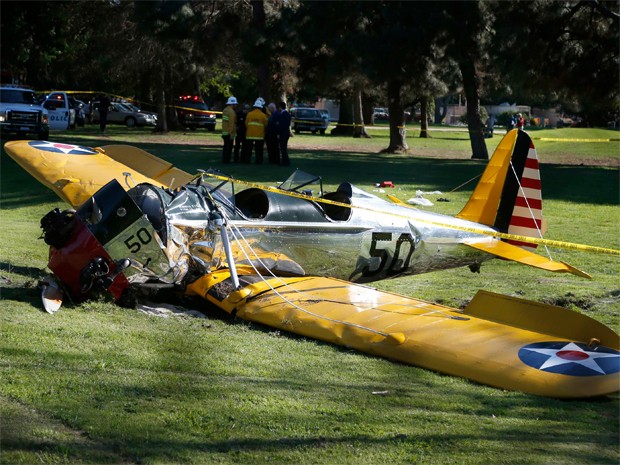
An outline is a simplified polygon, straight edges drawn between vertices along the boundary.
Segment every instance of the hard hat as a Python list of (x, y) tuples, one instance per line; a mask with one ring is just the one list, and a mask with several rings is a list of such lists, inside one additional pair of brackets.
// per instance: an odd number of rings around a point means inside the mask
[(226, 104), (229, 105), (234, 105), (238, 104), (238, 103), (237, 99), (234, 96), (230, 96), (227, 101)]
[(260, 108), (262, 109), (264, 105), (264, 100), (262, 98), (258, 98), (255, 102), (253, 106), (256, 108)]

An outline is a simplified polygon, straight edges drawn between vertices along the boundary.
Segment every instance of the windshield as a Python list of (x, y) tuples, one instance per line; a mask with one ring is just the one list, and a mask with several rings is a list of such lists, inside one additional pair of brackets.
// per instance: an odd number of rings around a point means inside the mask
[(308, 195), (312, 195), (312, 191), (309, 189), (302, 189), (311, 186), (319, 187), (318, 195), (322, 195), (322, 178), (305, 172), (298, 169), (290, 175), (288, 179), (279, 186), (279, 189), (303, 193)]
[(296, 117), (301, 118), (315, 118), (319, 117), (319, 112), (316, 110), (302, 109), (298, 109), (296, 113)]
[(120, 110), (118, 111), (133, 112), (134, 110), (132, 108), (127, 105), (122, 103), (119, 103), (115, 106)]
[(209, 168), (197, 181), (198, 186), (203, 186), (208, 192), (210, 197), (222, 207), (225, 207), (230, 215), (234, 215), (236, 210), (235, 205), (235, 188), (233, 179), (228, 175), (216, 169)]
[(189, 100), (182, 100), (178, 103), (180, 107), (190, 108), (198, 110), (208, 110), (207, 106), (204, 102), (200, 101), (195, 101), (191, 100), (187, 99)]
[(39, 105), (39, 101), (36, 95), (33, 91), (14, 89), (2, 89), (0, 92), (0, 101), (6, 103), (28, 104), (31, 105)]

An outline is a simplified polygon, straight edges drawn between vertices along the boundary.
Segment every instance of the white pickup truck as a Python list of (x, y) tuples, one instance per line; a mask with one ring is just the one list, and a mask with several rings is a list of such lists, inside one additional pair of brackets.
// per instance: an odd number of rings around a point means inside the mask
[(0, 128), (3, 135), (8, 134), (20, 137), (26, 137), (30, 134), (34, 134), (39, 140), (45, 140), (49, 139), (48, 111), (40, 106), (42, 105), (33, 89), (17, 85), (2, 85), (0, 88)]
[(49, 117), (49, 124), (50, 130), (61, 130), (74, 129), (76, 125), (76, 111), (73, 106), (71, 100), (66, 92), (58, 91), (47, 94), (41, 106), (48, 111)]

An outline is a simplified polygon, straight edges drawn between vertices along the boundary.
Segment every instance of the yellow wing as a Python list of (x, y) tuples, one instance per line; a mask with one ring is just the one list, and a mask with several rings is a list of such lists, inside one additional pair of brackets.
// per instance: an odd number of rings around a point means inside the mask
[(52, 190), (64, 200), (75, 207), (82, 204), (112, 179), (116, 179), (124, 188), (128, 189), (139, 183), (150, 183), (157, 186), (172, 187), (184, 184), (192, 179), (191, 175), (152, 155), (138, 148), (125, 145), (112, 145), (101, 148), (95, 148), (43, 141), (10, 141), (5, 144), (5, 151), (23, 168), (44, 185)]
[[(619, 338), (615, 332), (587, 316), (561, 308), (494, 294), (481, 292), (464, 311), (451, 308), (330, 278), (308, 277), (263, 279), (256, 275), (239, 276), (243, 287), (233, 291), (228, 271), (222, 270), (202, 277), (187, 287), (188, 295), (202, 297), (224, 310), (241, 318), (305, 336), (357, 349), (372, 354), (449, 374), (468, 378), (481, 383), (502, 388), (558, 398), (591, 397), (618, 391), (618, 373), (595, 366), (582, 370), (591, 376), (573, 374), (571, 360), (593, 358), (602, 353), (606, 357), (618, 359)], [(544, 370), (535, 350), (554, 351), (546, 347), (566, 348), (567, 357), (564, 370), (558, 363), (556, 370)]]

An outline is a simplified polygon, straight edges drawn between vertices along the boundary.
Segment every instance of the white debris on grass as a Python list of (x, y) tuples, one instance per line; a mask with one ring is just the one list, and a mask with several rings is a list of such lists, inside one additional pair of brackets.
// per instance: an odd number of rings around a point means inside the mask
[(138, 304), (137, 309), (141, 312), (149, 315), (167, 318), (171, 316), (182, 316), (184, 315), (199, 318), (207, 318), (204, 314), (198, 311), (170, 304), (145, 301)]
[(443, 192), (439, 191), (424, 192), (420, 190), (416, 190), (416, 196), (408, 200), (407, 203), (415, 205), (426, 206), (433, 206), (434, 204), (423, 196), (427, 195), (441, 195)]

